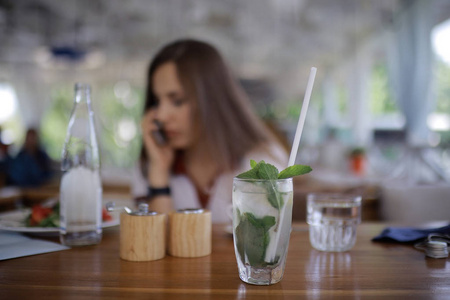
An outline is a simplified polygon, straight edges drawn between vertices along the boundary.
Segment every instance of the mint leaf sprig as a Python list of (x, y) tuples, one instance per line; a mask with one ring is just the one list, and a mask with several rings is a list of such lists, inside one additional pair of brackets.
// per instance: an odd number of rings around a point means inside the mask
[(264, 179), (273, 180), (290, 178), (296, 176), (306, 174), (312, 171), (312, 167), (305, 165), (295, 165), (288, 167), (280, 172), (278, 170), (275, 166), (269, 164), (262, 160), (258, 163), (252, 159), (250, 162), (251, 169), (236, 176), (237, 178), (246, 179)]

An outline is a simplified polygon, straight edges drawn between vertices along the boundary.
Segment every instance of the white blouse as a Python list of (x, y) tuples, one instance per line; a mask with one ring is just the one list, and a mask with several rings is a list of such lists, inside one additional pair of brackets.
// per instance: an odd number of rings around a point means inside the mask
[[(212, 220), (213, 223), (226, 223), (231, 221), (230, 217), (231, 213), (232, 194), (233, 178), (237, 175), (245, 171), (250, 169), (250, 158), (258, 162), (263, 159), (266, 163), (270, 163), (277, 167), (280, 171), (287, 167), (288, 159), (287, 154), (279, 145), (272, 145), (269, 152), (260, 150), (251, 152), (243, 158), (238, 169), (219, 175), (209, 192), (210, 196), (206, 209), (211, 210)], [(195, 186), (187, 176), (183, 175), (171, 175), (170, 181), (171, 195), (174, 209), (199, 208), (201, 207)], [(141, 197), (147, 195), (147, 188), (148, 186), (147, 179), (143, 177), (138, 164), (136, 164), (133, 173), (131, 186), (133, 197)]]

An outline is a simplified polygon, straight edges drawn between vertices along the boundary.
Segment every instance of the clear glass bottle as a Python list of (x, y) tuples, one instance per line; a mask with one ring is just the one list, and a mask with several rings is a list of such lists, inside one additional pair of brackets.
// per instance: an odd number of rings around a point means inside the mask
[(100, 159), (94, 123), (94, 115), (91, 107), (90, 86), (86, 84), (76, 83), (75, 90), (74, 106), (70, 118), (62, 154), (61, 166), (63, 173), (60, 186), (60, 239), (62, 244), (69, 246), (77, 246), (97, 244), (102, 240), (102, 188), (100, 176)]

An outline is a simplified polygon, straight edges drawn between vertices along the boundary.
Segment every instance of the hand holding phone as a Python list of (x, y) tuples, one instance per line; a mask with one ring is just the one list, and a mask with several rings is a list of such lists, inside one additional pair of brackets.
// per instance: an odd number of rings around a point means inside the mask
[[(163, 126), (161, 122), (156, 121), (155, 110), (147, 110), (141, 120), (142, 136), (146, 155), (150, 163), (147, 165), (149, 166), (147, 175), (149, 181), (156, 186), (167, 186), (169, 181), (170, 175), (175, 157), (175, 151), (168, 144), (168, 139)], [(163, 143), (163, 145), (158, 145), (158, 143)]]
[(154, 122), (156, 125), (158, 129), (154, 131), (152, 131), (153, 138), (154, 138), (156, 143), (161, 146), (165, 145), (167, 142), (167, 137), (165, 133), (162, 125), (160, 121), (154, 120)]

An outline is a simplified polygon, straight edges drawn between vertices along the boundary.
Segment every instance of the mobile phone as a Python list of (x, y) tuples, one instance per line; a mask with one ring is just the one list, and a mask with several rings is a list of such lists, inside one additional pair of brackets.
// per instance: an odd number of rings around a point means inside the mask
[(160, 121), (155, 120), (154, 123), (157, 125), (158, 129), (152, 132), (154, 138), (157, 144), (161, 146), (166, 144), (167, 142), (167, 137), (165, 133), (162, 125)]

